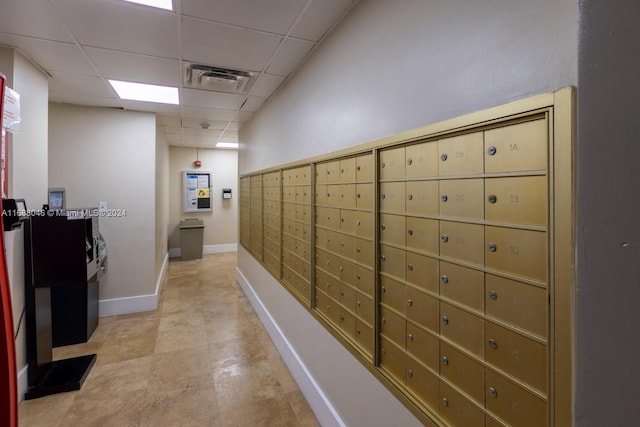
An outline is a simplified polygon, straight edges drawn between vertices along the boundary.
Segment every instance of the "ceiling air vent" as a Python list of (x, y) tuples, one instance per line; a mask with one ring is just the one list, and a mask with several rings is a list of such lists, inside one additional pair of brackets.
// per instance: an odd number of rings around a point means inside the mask
[(222, 92), (242, 94), (246, 94), (250, 89), (253, 84), (256, 77), (256, 73), (247, 71), (228, 69), (200, 64), (184, 62), (184, 87), (196, 89)]

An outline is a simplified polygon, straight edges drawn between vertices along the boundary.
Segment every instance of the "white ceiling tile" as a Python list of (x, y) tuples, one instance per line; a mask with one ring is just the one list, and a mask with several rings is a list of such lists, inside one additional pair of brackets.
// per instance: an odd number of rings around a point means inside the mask
[(182, 40), (183, 44), (182, 51), (183, 58), (188, 61), (199, 62), (209, 65), (253, 71), (262, 71), (279, 44), (281, 37), (239, 29), (202, 20), (184, 17), (182, 27)]
[(239, 109), (244, 99), (243, 95), (232, 94), (209, 91), (190, 89), (184, 89), (183, 94), (182, 105), (187, 106), (194, 106), (212, 108), (217, 108), (231, 110), (235, 110)]
[(126, 109), (133, 111), (150, 112), (154, 112), (158, 114), (167, 115), (171, 115), (180, 116), (180, 106), (176, 105), (157, 103), (146, 102), (125, 100), (121, 100), (121, 102)]
[(137, 6), (127, 2), (99, 0), (89, 1), (65, 0), (51, 0), (60, 15), (79, 43), (83, 45), (164, 57), (169, 58), (177, 58), (177, 15), (172, 12), (153, 8)]
[(239, 143), (238, 142), (238, 138), (236, 137), (225, 137), (224, 135), (218, 139), (218, 141), (223, 142)]
[(238, 132), (236, 131), (226, 130), (223, 135), (222, 133), (222, 138), (226, 138), (229, 139), (229, 138), (237, 140), (238, 138)]
[(86, 75), (97, 76), (98, 75), (87, 58), (82, 52), (81, 48), (74, 44), (58, 42), (40, 39), (18, 36), (4, 34), (0, 34), (0, 43), (18, 48), (24, 55), (28, 57), (42, 68), (48, 71), (56, 71)]
[(181, 125), (181, 121), (180, 117), (170, 116), (159, 116), (161, 115), (157, 116), (157, 123), (164, 127), (167, 126), (173, 126), (180, 127)]
[(354, 2), (353, 0), (324, 0), (320, 1), (314, 1), (297, 24), (291, 34), (294, 37), (309, 40), (318, 41), (326, 32)]
[(180, 87), (181, 83), (180, 65), (178, 60), (150, 56), (95, 48), (86, 48), (87, 53), (91, 59), (101, 72), (103, 76), (107, 78), (151, 84)]
[(74, 42), (68, 34), (63, 24), (57, 18), (55, 12), (48, 2), (40, 0), (21, 0), (5, 1), (3, 0), (0, 5), (1, 9), (0, 16), (0, 27), (3, 33), (7, 33), (20, 35), (63, 42)]
[(287, 39), (284, 44), (271, 63), (267, 71), (268, 73), (286, 76), (290, 74), (315, 45), (314, 43), (297, 39)]
[(253, 116), (253, 112), (245, 111), (239, 111), (235, 117), (231, 120), (238, 122), (243, 123)]
[(232, 122), (228, 124), (227, 130), (234, 131), (238, 131), (240, 127), (241, 124), (238, 122)]
[(222, 135), (223, 130), (217, 129), (206, 129), (208, 130), (201, 129), (189, 128), (185, 128), (183, 132), (184, 135), (194, 136), (198, 136), (208, 138), (217, 138)]
[(80, 75), (76, 74), (57, 72), (52, 73), (53, 78), (49, 79), (49, 92), (55, 92), (66, 93), (72, 95), (77, 95), (93, 97), (108, 98), (112, 98), (117, 99), (117, 95), (107, 82), (98, 77)]
[(260, 97), (249, 96), (246, 103), (242, 106), (242, 111), (255, 112), (261, 107), (264, 102), (265, 102), (266, 98)]
[(183, 118), (203, 119), (212, 120), (217, 120), (228, 121), (233, 120), (237, 112), (233, 110), (217, 109), (213, 108), (197, 107), (183, 106), (182, 111)]
[(209, 0), (182, 0), (182, 10), (183, 14), (225, 23), (285, 35), (304, 6), (307, 0), (217, 0), (213, 2)]
[(249, 92), (250, 95), (264, 97), (269, 97), (282, 83), (286, 77), (275, 75), (263, 73), (259, 78), (254, 84)]
[(199, 147), (208, 146), (215, 146), (215, 145), (219, 139), (218, 137), (213, 137), (211, 138), (193, 135), (182, 135), (182, 145), (189, 146)]
[(117, 108), (123, 108), (119, 100), (111, 98), (91, 97), (66, 93), (67, 92), (49, 92), (49, 101), (55, 103), (61, 103), (94, 107)]

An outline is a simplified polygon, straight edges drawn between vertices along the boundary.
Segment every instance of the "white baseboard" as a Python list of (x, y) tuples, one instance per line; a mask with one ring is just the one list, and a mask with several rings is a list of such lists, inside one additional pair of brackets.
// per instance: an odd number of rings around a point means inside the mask
[(264, 305), (245, 276), (240, 269), (236, 268), (238, 282), (273, 341), (280, 354), (321, 425), (329, 425), (342, 427), (346, 426), (328, 398), (313, 377), (268, 310)]
[[(233, 252), (237, 252), (238, 243), (232, 243), (230, 244), (208, 245), (203, 246), (203, 254), (211, 254)], [(174, 258), (179, 258), (181, 255), (181, 248), (169, 248), (169, 257)]]
[(26, 393), (28, 386), (28, 364), (18, 371), (17, 377), (18, 397), (20, 403), (24, 400), (24, 394)]

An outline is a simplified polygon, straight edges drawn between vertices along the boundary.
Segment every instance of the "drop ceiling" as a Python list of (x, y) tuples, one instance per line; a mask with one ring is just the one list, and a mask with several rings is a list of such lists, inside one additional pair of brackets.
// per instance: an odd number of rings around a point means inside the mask
[[(197, 147), (214, 147), (217, 142), (238, 142), (238, 130), (301, 65), (307, 57), (358, 0), (173, 0), (174, 11), (167, 11), (117, 0), (2, 0), (0, 7), (0, 46), (14, 47), (49, 75), (49, 100), (54, 102), (152, 112), (156, 113), (162, 130), (171, 145)], [(221, 68), (230, 68), (254, 73), (256, 77), (247, 94), (242, 94), (196, 89), (183, 86), (183, 66), (190, 62)], [(180, 105), (173, 105), (121, 100), (109, 84), (109, 79), (178, 87), (180, 92)]]

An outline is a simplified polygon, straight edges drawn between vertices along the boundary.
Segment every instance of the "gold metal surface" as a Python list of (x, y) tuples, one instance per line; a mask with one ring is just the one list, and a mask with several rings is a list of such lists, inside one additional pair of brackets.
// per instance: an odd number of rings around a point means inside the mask
[(401, 215), (383, 214), (380, 215), (379, 226), (380, 230), (379, 235), (381, 243), (403, 246), (405, 245), (405, 237), (406, 233), (405, 228), (405, 217)]
[(465, 261), (482, 266), (484, 263), (484, 226), (480, 225), (445, 221), (440, 221), (440, 255)]
[(406, 279), (406, 254), (404, 250), (380, 244), (380, 271), (393, 276), (403, 281)]
[(489, 221), (493, 221), (527, 225), (548, 226), (548, 188), (546, 176), (526, 176), (524, 177), (491, 178), (485, 179), (485, 218)]
[(467, 356), (445, 343), (441, 343), (440, 348), (440, 370), (441, 376), (462, 390), (474, 400), (480, 404), (484, 402), (485, 387), (484, 384), (485, 368), (482, 364)]
[(435, 372), (439, 372), (440, 341), (437, 336), (427, 332), (421, 328), (407, 321), (407, 337), (406, 346), (407, 352), (413, 356), (417, 360), (429, 367)]
[(379, 156), (380, 161), (379, 166), (379, 180), (405, 179), (405, 150), (404, 146), (399, 148), (396, 148), (380, 151)]
[(548, 336), (548, 321), (547, 290), (543, 288), (526, 284), (490, 274), (486, 274), (486, 314), (523, 329), (544, 338)]
[(391, 212), (404, 213), (405, 209), (405, 184), (402, 182), (384, 182), (380, 184), (379, 205), (382, 212)]
[(345, 159), (341, 159), (339, 164), (340, 170), (340, 181), (343, 183), (348, 183), (356, 181), (356, 158), (347, 158)]
[[(340, 280), (343, 282), (355, 287), (356, 279), (355, 280), (356, 272), (356, 267), (355, 262), (340, 258), (340, 265), (339, 269), (340, 273)], [(351, 306), (352, 310), (355, 308)]]
[(432, 372), (425, 368), (411, 357), (407, 355), (406, 360), (406, 366), (407, 370), (406, 383), (408, 390), (419, 399), (428, 405), (437, 408), (439, 396), (439, 378)]
[(373, 160), (373, 155), (369, 153), (369, 154), (360, 155), (356, 157), (356, 180), (360, 182), (363, 181), (371, 181), (373, 178), (373, 167), (374, 169)]
[(326, 163), (326, 184), (336, 184), (340, 182), (340, 160), (337, 160)]
[(437, 141), (432, 141), (408, 146), (406, 147), (405, 158), (405, 168), (406, 172), (405, 174), (407, 179), (417, 178), (434, 177), (438, 176), (438, 145)]
[(406, 364), (405, 353), (390, 341), (383, 336), (380, 341), (380, 367), (384, 369), (401, 383), (405, 384)]
[[(548, 250), (547, 245), (547, 233), (543, 232), (487, 226), (485, 230), (485, 259), (487, 267), (542, 281), (547, 281)], [(493, 252), (490, 245), (496, 245)]]
[(547, 349), (545, 345), (488, 321), (485, 325), (485, 334), (488, 345), (485, 346), (485, 360), (492, 365), (529, 385), (545, 395), (547, 395), (548, 375), (546, 355)]
[(434, 258), (410, 252), (406, 252), (406, 257), (406, 280), (407, 282), (420, 288), (431, 292), (434, 294), (438, 294), (438, 280), (439, 276), (438, 271), (438, 260)]
[(360, 183), (356, 185), (356, 208), (361, 209), (371, 210), (373, 207), (374, 198), (373, 189), (373, 183)]
[(374, 324), (374, 304), (373, 299), (369, 296), (365, 294), (358, 292), (356, 295), (356, 301), (355, 312), (358, 317), (363, 320), (370, 324)]
[(459, 175), (478, 174), (483, 172), (483, 132), (476, 132), (470, 134), (442, 139), (439, 142), (439, 176)]
[(363, 239), (357, 238), (355, 243), (356, 261), (359, 263), (372, 268), (373, 266), (373, 259), (374, 253), (373, 242)]
[(446, 217), (472, 218), (481, 220), (484, 215), (484, 207), (483, 198), (484, 184), (483, 179), (463, 179), (461, 180), (441, 180), (439, 183), (439, 190), (440, 198), (439, 211), (441, 216)]
[(405, 318), (384, 306), (381, 306), (381, 319), (380, 332), (385, 338), (390, 340), (403, 349), (405, 348), (406, 330), (406, 322)]
[(539, 427), (548, 425), (547, 420), (547, 406), (545, 401), (513, 383), (488, 368), (486, 371), (486, 405), (487, 409), (509, 424), (524, 427)]
[(439, 229), (439, 223), (437, 220), (414, 217), (406, 217), (406, 244), (407, 248), (414, 249), (420, 251), (424, 251), (437, 256), (439, 253), (439, 244), (440, 240)]
[[(537, 120), (529, 122), (496, 128), (485, 132), (485, 173), (510, 172), (547, 169), (547, 156), (548, 126), (546, 120)], [(489, 155), (491, 147), (495, 148), (495, 154)]]
[(439, 203), (438, 182), (434, 180), (432, 181), (407, 181), (405, 187), (404, 195), (405, 200), (406, 212), (412, 215), (438, 215)]
[(483, 272), (447, 262), (440, 262), (440, 283), (439, 287), (441, 296), (454, 300), (458, 303), (478, 311), (484, 312), (485, 281)]
[(405, 289), (406, 318), (421, 326), (430, 330), (435, 334), (438, 334), (439, 322), (439, 306), (437, 298), (431, 296), (408, 285)]
[(340, 193), (339, 206), (342, 208), (347, 208), (351, 209), (356, 208), (356, 184), (342, 184), (340, 187)]
[(404, 284), (385, 276), (380, 276), (380, 283), (381, 289), (380, 298), (380, 302), (385, 305), (388, 306), (401, 313), (405, 313), (406, 307), (405, 286)]
[(373, 271), (371, 269), (357, 265), (356, 268), (356, 286), (358, 290), (370, 296), (374, 296), (374, 287), (375, 283)]
[(484, 322), (482, 318), (443, 302), (440, 302), (440, 334), (455, 343), (481, 358), (484, 358), (484, 347), (485, 343)]
[(368, 356), (369, 362), (371, 363), (374, 350), (374, 332), (371, 326), (366, 324), (360, 320), (356, 318), (356, 341), (359, 346), (365, 351)]
[(326, 184), (327, 178), (327, 164), (328, 163), (325, 162), (321, 163), (316, 163), (315, 166), (315, 181), (316, 185), (321, 184)]
[(441, 380), (439, 390), (440, 397), (439, 402), (439, 414), (450, 426), (469, 427), (484, 427), (485, 414), (460, 394)]

